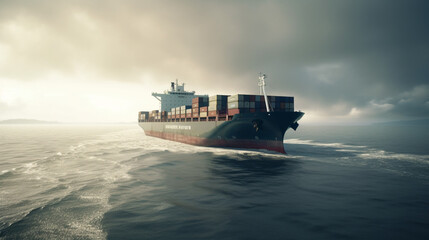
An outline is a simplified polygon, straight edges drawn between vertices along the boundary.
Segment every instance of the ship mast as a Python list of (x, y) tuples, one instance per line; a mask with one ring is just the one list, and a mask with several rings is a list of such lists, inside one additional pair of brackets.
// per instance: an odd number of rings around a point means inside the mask
[(260, 87), (260, 94), (262, 94), (263, 93), (265, 101), (267, 112), (270, 112), (270, 110), (267, 96), (265, 90), (266, 82), (265, 84), (265, 79), (267, 78), (266, 74), (264, 74), (260, 73), (258, 86)]

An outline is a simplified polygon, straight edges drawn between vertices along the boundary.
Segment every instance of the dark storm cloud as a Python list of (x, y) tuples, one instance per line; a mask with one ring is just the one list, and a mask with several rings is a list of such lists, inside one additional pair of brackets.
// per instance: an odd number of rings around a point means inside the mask
[[(320, 114), (345, 116), (350, 114), (369, 118), (412, 117), (429, 117), (428, 94), (429, 59), (428, 4), (424, 1), (332, 1), (120, 1), (2, 1), (0, 11), (0, 44), (10, 46), (12, 55), (7, 63), (0, 66), (3, 76), (22, 79), (29, 79), (53, 70), (73, 74), (82, 71), (90, 71), (101, 78), (107, 78), (119, 81), (137, 81), (141, 75), (149, 72), (162, 83), (179, 76), (191, 85), (219, 92), (254, 92), (258, 71), (268, 73), (268, 88), (272, 93), (296, 95), (298, 108)], [(17, 24), (17, 37), (26, 37), (30, 39), (17, 39), (7, 31), (13, 31), (13, 23)], [(22, 24), (28, 28), (19, 29)]]

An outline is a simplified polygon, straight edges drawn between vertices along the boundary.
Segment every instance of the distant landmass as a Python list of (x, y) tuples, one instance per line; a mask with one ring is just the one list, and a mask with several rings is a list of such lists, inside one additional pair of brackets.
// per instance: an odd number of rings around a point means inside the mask
[(31, 119), (7, 119), (9, 120), (4, 120), (0, 121), (0, 124), (58, 124), (59, 122), (46, 121)]
[(416, 120), (412, 120), (396, 121), (382, 122), (376, 123), (373, 125), (380, 125), (397, 126), (415, 125), (424, 126), (429, 126), (429, 119), (420, 119)]
[(0, 124), (74, 124), (80, 125), (91, 124), (99, 125), (102, 124), (121, 124), (119, 125), (126, 124), (136, 124), (136, 121), (130, 122), (63, 122), (51, 121), (47, 121), (32, 119), (9, 119), (5, 120), (0, 120)]

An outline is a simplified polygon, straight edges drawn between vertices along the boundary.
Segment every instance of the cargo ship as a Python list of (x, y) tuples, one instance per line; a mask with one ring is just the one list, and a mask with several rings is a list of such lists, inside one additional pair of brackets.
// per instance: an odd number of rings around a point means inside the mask
[(189, 144), (202, 146), (228, 148), (263, 149), (286, 154), (283, 143), (284, 133), (291, 127), (294, 131), (299, 126), (298, 122), (305, 113), (298, 111), (294, 111), (294, 97), (284, 96), (269, 96), (265, 94), (266, 74), (259, 74), (259, 95), (246, 94), (224, 95), (195, 95), (194, 91), (185, 91), (184, 84), (179, 85), (178, 81), (171, 83), (171, 88), (163, 93), (152, 93), (152, 95), (160, 101), (161, 110), (145, 111), (138, 112), (138, 124), (144, 131), (145, 135)]

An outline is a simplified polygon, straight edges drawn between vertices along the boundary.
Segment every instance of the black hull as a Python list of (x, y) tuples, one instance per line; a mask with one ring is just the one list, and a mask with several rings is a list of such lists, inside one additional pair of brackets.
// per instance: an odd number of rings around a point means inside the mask
[(233, 119), (229, 121), (200, 121), (178, 122), (140, 122), (139, 125), (144, 130), (146, 135), (196, 145), (214, 147), (249, 148), (258, 149), (265, 149), (282, 153), (285, 153), (283, 145), (283, 138), (286, 131), (290, 128), (296, 129), (298, 120), (305, 114), (301, 112), (272, 112), (268, 113), (244, 113), (234, 115)]

